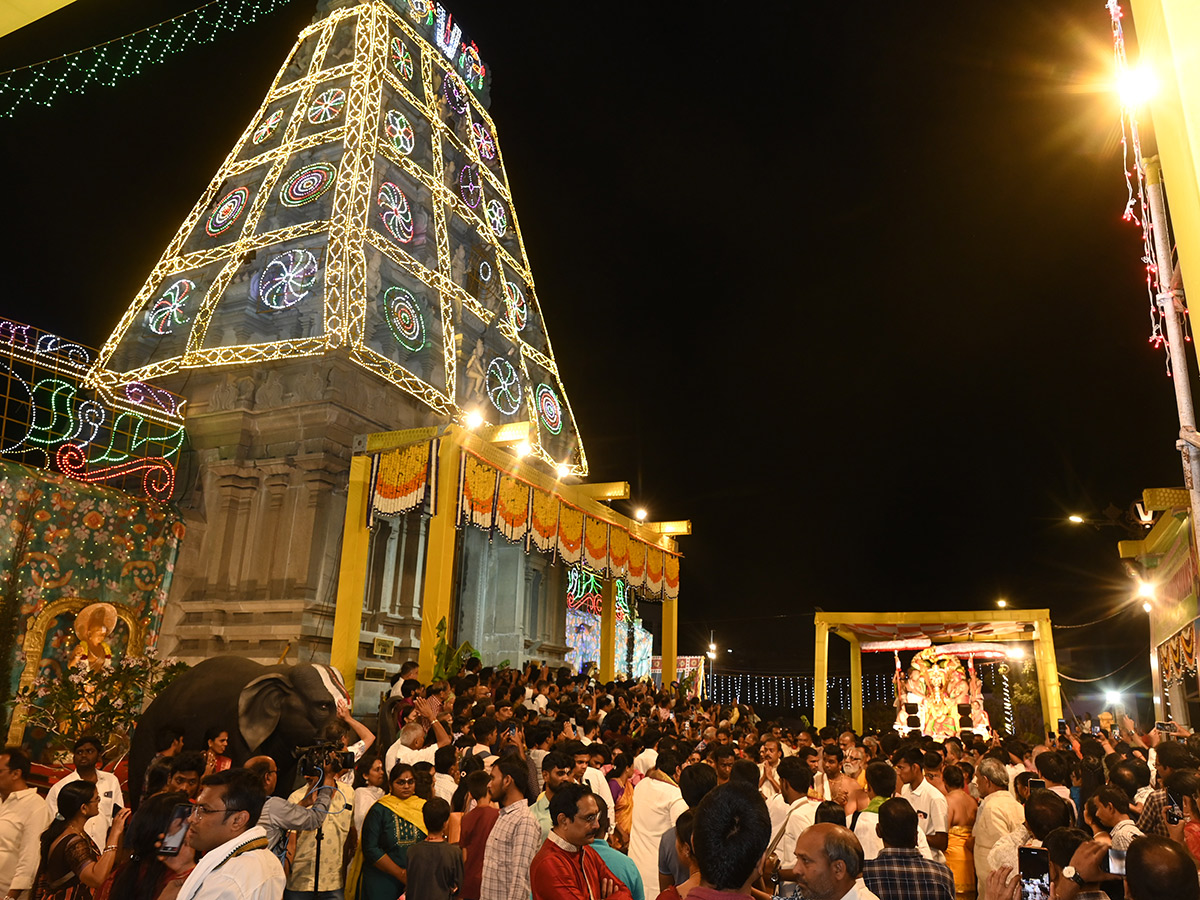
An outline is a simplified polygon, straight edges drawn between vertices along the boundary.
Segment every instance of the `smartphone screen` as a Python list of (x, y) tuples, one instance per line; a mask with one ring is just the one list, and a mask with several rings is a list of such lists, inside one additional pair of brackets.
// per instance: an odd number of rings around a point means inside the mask
[(1098, 725), (1092, 725), (1092, 734), (1096, 735), (1100, 734), (1102, 728)]
[(168, 856), (177, 855), (182, 846), (188, 831), (189, 821), (193, 808), (191, 804), (180, 804), (175, 807), (157, 854)]
[(1059, 735), (1066, 735), (1066, 720), (1063, 718), (1059, 718), (1057, 725), (1057, 731)]
[(1030, 794), (1037, 790), (1042, 790), (1046, 789), (1046, 782), (1042, 779), (1029, 779), (1028, 785)]
[(1044, 848), (1018, 847), (1019, 872), (1021, 884), (1021, 900), (1050, 900), (1050, 876), (1048, 851)]
[(1110, 874), (1117, 876), (1124, 877), (1126, 873), (1126, 851), (1110, 849), (1108, 853), (1108, 870)]

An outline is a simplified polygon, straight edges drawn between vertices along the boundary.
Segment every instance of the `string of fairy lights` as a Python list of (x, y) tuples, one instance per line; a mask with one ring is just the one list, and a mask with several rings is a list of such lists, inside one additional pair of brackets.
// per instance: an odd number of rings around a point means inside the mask
[[(1167, 338), (1163, 324), (1162, 311), (1156, 299), (1164, 291), (1168, 290), (1172, 267), (1169, 259), (1165, 261), (1167, 272), (1164, 281), (1160, 267), (1165, 262), (1157, 259), (1153, 228), (1158, 227), (1150, 214), (1146, 185), (1146, 173), (1135, 103), (1130, 97), (1122, 96), (1121, 113), (1121, 139), (1123, 168), (1127, 189), (1127, 197), (1122, 219), (1141, 227), (1143, 246), (1142, 260), (1145, 271), (1145, 280), (1149, 303), (1150, 333), (1148, 341), (1154, 348), (1167, 350)], [(1126, 47), (1122, 21), (1124, 12), (1118, 0), (1108, 0), (1106, 7), (1110, 13), (1114, 52), (1114, 61), (1119, 83), (1127, 83), (1131, 72), (1126, 53)], [(1190, 341), (1190, 323), (1186, 315), (1183, 320), (1186, 341)], [(1171, 359), (1168, 351), (1166, 357), (1166, 372), (1171, 375)]]
[(96, 87), (114, 87), (118, 82), (140, 75), (148, 68), (197, 45), (211, 42), (219, 36), (239, 29), (286, 5), (289, 0), (212, 0), (202, 6), (139, 30), (96, 45), (0, 73), (0, 116), (11, 118), (21, 109), (30, 105), (48, 107), (63, 96), (82, 94)]
[[(812, 675), (752, 675), (743, 673), (711, 674), (712, 699), (720, 704), (743, 703), (779, 708), (811, 708), (814, 703), (814, 679)], [(889, 705), (895, 701), (894, 686), (891, 675), (869, 674), (862, 677), (863, 704), (881, 703)], [(851, 680), (849, 676), (832, 676), (827, 679), (828, 703), (831, 709), (848, 709), (851, 705)]]

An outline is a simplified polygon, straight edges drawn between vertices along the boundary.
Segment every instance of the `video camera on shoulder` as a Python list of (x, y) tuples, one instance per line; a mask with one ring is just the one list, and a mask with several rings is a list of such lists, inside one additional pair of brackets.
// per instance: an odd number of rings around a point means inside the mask
[(340, 741), (330, 741), (293, 749), (293, 755), (298, 761), (298, 766), (303, 777), (323, 777), (326, 771), (338, 772), (354, 767), (356, 760), (353, 752), (345, 750)]

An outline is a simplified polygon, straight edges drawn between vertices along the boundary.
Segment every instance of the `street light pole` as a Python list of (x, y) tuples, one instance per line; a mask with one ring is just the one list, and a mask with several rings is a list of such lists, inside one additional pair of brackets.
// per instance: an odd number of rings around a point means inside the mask
[(1167, 333), (1167, 340), (1180, 427), (1180, 438), (1176, 445), (1182, 456), (1185, 484), (1189, 494), (1193, 547), (1200, 548), (1200, 437), (1197, 433), (1188, 362), (1181, 318), (1184, 296), (1181, 285), (1177, 288), (1174, 272), (1169, 223), (1164, 204), (1161, 165), (1156, 156), (1143, 161), (1157, 264), (1156, 281), (1159, 287), (1156, 299)]

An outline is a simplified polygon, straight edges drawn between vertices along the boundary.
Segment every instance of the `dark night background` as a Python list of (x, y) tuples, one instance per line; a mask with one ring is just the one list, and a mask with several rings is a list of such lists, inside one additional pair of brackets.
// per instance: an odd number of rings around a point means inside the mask
[[(1115, 552), (1121, 529), (1066, 526), (1065, 515), (1128, 506), (1145, 487), (1181, 485), (1173, 395), (1163, 353), (1150, 348), (1139, 230), (1120, 219), (1125, 200), (1117, 101), (1097, 84), (1112, 75), (1109, 19), (1102, 0), (1010, 3), (704, 4), (609, 5), (450, 0), (449, 5), (494, 72), (492, 111), (549, 332), (596, 480), (628, 480), (653, 518), (693, 520), (682, 569), (680, 652), (699, 652), (714, 629), (725, 666), (742, 671), (811, 672), (811, 610), (992, 609), (1000, 596), (1016, 607), (1050, 607), (1057, 623), (1091, 622), (1127, 603), (1132, 586)], [(315, 0), (294, 0), (277, 13), (120, 83), (0, 120), (9, 222), (0, 313), (99, 346), (258, 106), (299, 30), (311, 20)], [(0, 41), (0, 69), (33, 62), (133, 31), (190, 8), (194, 2), (81, 1)], [(1145, 616), (1138, 605), (1100, 626), (1056, 633), (1065, 674), (1096, 677), (1149, 650)], [(1127, 687), (1147, 666), (1136, 662), (1113, 681)]]

